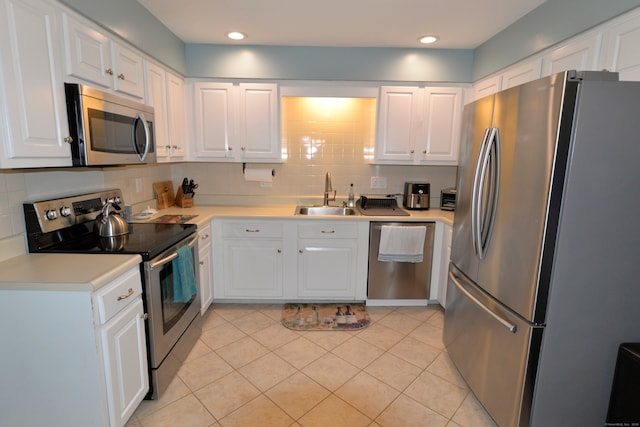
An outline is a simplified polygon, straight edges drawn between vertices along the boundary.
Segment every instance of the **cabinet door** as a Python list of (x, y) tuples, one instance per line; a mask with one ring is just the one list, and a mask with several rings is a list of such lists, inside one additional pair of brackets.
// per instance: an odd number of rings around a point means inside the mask
[(148, 377), (146, 344), (142, 298), (139, 297), (104, 326), (101, 333), (104, 357), (109, 413), (112, 426), (124, 426), (149, 390)]
[(491, 95), (498, 92), (502, 89), (502, 75), (497, 75), (479, 81), (474, 83), (473, 87), (474, 99), (472, 100), (477, 100), (483, 97)]
[(1, 0), (0, 5), (0, 78), (0, 119), (5, 140), (0, 160), (2, 167), (18, 167), (72, 166), (71, 151), (65, 139), (69, 136), (66, 112), (61, 63), (59, 29), (55, 7), (51, 3), (40, 0)]
[(145, 75), (146, 85), (145, 102), (154, 107), (154, 134), (156, 146), (156, 153), (159, 162), (168, 161), (171, 153), (171, 146), (169, 138), (168, 112), (166, 76), (165, 70), (161, 67), (148, 61), (145, 61)]
[(631, 81), (640, 81), (640, 55), (638, 49), (640, 45), (640, 13), (635, 13), (630, 15), (623, 20), (618, 22), (607, 31), (607, 44), (605, 50), (605, 60), (603, 68), (613, 71), (618, 72), (620, 80)]
[(597, 70), (602, 38), (602, 33), (596, 33), (577, 40), (572, 40), (560, 46), (543, 56), (542, 71), (542, 76), (550, 75), (555, 73), (573, 69), (578, 70)]
[(298, 297), (302, 298), (355, 299), (356, 266), (356, 249), (357, 245), (355, 239), (300, 239), (298, 242), (299, 246), (298, 279)]
[(510, 68), (503, 74), (502, 81), (503, 82), (502, 89), (510, 88), (540, 78), (541, 75), (542, 57), (534, 60), (528, 61)]
[(169, 142), (171, 149), (170, 155), (172, 160), (180, 160), (184, 159), (186, 150), (185, 102), (184, 83), (182, 77), (166, 72), (167, 82), (167, 116), (169, 132)]
[(119, 43), (112, 40), (110, 44), (111, 50), (113, 69), (113, 90), (141, 99), (144, 99), (144, 89), (143, 66), (141, 55)]
[(424, 89), (424, 121), (423, 125), (424, 135), (419, 148), (420, 164), (457, 164), (460, 134), (462, 101), (462, 88), (429, 87)]
[(282, 239), (237, 239), (225, 238), (223, 243), (224, 289), (224, 297), (248, 297), (252, 298), (271, 297), (282, 297), (284, 288), (283, 261), (282, 249), (283, 245)]
[(238, 86), (239, 116), (238, 142), (234, 143), (235, 148), (240, 150), (239, 153), (242, 160), (256, 159), (277, 161), (281, 159), (279, 135), (278, 110), (278, 92), (276, 84), (261, 84), (243, 83)]
[(376, 162), (384, 163), (388, 161), (392, 163), (409, 163), (413, 161), (416, 143), (419, 136), (419, 119), (422, 114), (420, 110), (422, 93), (422, 89), (415, 87), (382, 87), (380, 91), (380, 104), (375, 152), (375, 158)]
[(207, 226), (198, 231), (199, 237), (199, 258), (201, 302), (201, 314), (204, 315), (204, 314), (212, 302), (213, 298), (212, 262), (211, 228)]
[(111, 62), (109, 39), (104, 33), (66, 13), (62, 13), (65, 55), (65, 71), (67, 75), (74, 76), (105, 88), (111, 88), (113, 72)]
[(235, 117), (233, 97), (233, 84), (229, 83), (195, 83), (194, 88), (194, 118), (195, 150), (196, 160), (219, 159), (232, 160), (232, 151), (231, 142), (234, 137), (233, 133), (235, 128)]

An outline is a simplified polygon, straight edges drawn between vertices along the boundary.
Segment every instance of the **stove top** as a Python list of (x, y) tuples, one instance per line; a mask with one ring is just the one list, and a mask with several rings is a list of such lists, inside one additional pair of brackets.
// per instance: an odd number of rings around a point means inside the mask
[(197, 226), (193, 224), (159, 223), (144, 223), (128, 224), (129, 232), (120, 236), (101, 238), (93, 230), (95, 220), (105, 203), (109, 202), (120, 207), (124, 202), (121, 191), (117, 189), (34, 202), (24, 203), (25, 219), (29, 252), (66, 253), (104, 253), (139, 254), (146, 260), (152, 259), (183, 239), (196, 232)]
[(129, 233), (121, 236), (102, 238), (96, 235), (93, 231), (86, 228), (82, 231), (76, 231), (61, 239), (51, 239), (51, 236), (42, 236), (38, 241), (32, 249), (30, 241), (30, 252), (59, 253), (100, 253), (123, 254), (140, 254), (144, 260), (150, 260), (188, 236), (195, 233), (197, 228), (195, 224), (161, 224), (149, 223), (137, 224), (129, 224)]

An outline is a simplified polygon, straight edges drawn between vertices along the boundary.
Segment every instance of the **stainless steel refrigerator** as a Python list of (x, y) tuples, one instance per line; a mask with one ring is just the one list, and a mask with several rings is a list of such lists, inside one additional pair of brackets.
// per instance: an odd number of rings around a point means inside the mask
[(640, 341), (640, 134), (640, 82), (619, 82), (617, 73), (567, 71), (512, 88), (467, 105), (464, 110), (455, 217), (443, 337), (450, 357), (480, 402), (499, 426), (604, 426), (619, 343)]

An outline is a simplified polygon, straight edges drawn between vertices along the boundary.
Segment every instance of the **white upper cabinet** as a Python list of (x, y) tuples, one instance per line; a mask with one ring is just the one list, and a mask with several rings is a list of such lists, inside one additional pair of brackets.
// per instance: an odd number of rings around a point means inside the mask
[(150, 61), (144, 60), (146, 89), (145, 94), (145, 102), (154, 107), (154, 116), (155, 120), (154, 127), (157, 155), (158, 162), (179, 161), (184, 159), (186, 139), (185, 119), (184, 86), (182, 78), (168, 71), (162, 67)]
[(257, 162), (281, 162), (279, 132), (278, 97), (278, 88), (276, 84), (245, 83), (238, 85), (222, 82), (195, 82), (193, 90), (193, 127), (195, 142), (194, 148), (195, 160), (212, 161)]
[(564, 71), (571, 70), (597, 70), (602, 40), (602, 32), (592, 32), (583, 36), (572, 39), (554, 48), (542, 56), (542, 76), (545, 76)]
[(137, 52), (112, 39), (105, 32), (89, 22), (63, 11), (62, 15), (64, 35), (65, 59), (65, 70), (67, 75), (75, 77), (82, 81), (108, 89), (140, 99), (144, 97), (145, 93), (142, 56)]
[(457, 164), (462, 100), (462, 89), (453, 87), (391, 87), (387, 86), (380, 89), (380, 105), (375, 152), (375, 163), (384, 164), (416, 164), (453, 165)]
[(542, 58), (538, 58), (532, 60), (524, 61), (516, 66), (510, 68), (504, 72), (501, 77), (502, 79), (502, 89), (506, 89), (537, 79), (541, 77)]
[(71, 151), (67, 142), (69, 137), (62, 72), (58, 58), (60, 59), (59, 26), (55, 8), (51, 3), (41, 0), (0, 0), (0, 95), (0, 121), (2, 125), (0, 139), (4, 140), (0, 154), (0, 167), (5, 168), (72, 166)]
[(605, 33), (606, 37), (605, 54), (602, 68), (612, 71), (618, 72), (620, 80), (633, 81), (640, 81), (640, 11), (636, 11), (614, 21)]
[(498, 92), (502, 89), (502, 75), (496, 75), (478, 81), (474, 83), (473, 88), (473, 99), (474, 101), (486, 96), (488, 96)]
[(193, 91), (194, 114), (190, 115), (193, 119), (195, 160), (233, 160), (232, 142), (236, 119), (234, 109), (233, 92), (233, 84), (229, 83), (207, 82), (199, 82), (194, 84)]

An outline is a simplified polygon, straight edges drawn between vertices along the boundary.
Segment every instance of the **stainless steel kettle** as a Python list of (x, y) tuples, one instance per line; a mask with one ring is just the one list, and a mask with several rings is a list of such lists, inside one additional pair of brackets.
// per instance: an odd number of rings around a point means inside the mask
[(127, 221), (118, 213), (110, 213), (110, 207), (112, 206), (112, 202), (107, 201), (103, 207), (101, 213), (96, 218), (94, 225), (94, 230), (97, 235), (101, 237), (111, 237), (123, 235), (129, 233)]

